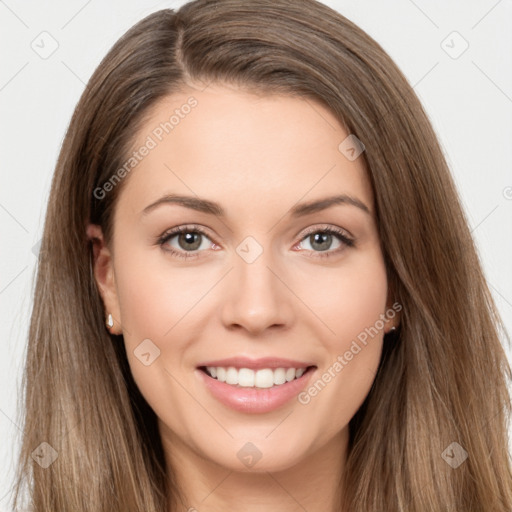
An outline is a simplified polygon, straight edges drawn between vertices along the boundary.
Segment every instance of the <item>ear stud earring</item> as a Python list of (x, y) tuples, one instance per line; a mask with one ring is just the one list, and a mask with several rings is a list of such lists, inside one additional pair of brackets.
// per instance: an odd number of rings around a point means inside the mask
[(109, 313), (107, 317), (106, 324), (106, 325), (109, 329), (113, 327), (114, 323), (113, 319), (112, 314)]

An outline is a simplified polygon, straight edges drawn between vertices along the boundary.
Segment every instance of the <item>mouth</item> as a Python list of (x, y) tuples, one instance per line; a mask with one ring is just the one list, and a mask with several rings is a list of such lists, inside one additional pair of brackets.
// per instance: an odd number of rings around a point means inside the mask
[(248, 363), (254, 368), (247, 368), (243, 364), (247, 364), (247, 360), (239, 367), (233, 366), (226, 366), (202, 365), (196, 368), (196, 374), (202, 384), (212, 397), (225, 406), (233, 410), (247, 414), (258, 414), (269, 413), (291, 403), (308, 384), (317, 370), (317, 366), (300, 363), (288, 361), (278, 360), (271, 360)]
[(247, 388), (262, 389), (277, 388), (302, 378), (316, 369), (315, 365), (303, 367), (292, 367), (262, 368), (256, 369), (244, 367), (237, 368), (233, 366), (201, 366), (197, 368), (204, 373), (210, 378), (229, 385), (235, 388)]

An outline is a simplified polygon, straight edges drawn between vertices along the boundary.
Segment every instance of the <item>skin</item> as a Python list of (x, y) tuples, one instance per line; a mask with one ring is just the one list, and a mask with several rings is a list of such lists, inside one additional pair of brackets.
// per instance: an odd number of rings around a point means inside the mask
[[(306, 405), (294, 399), (270, 413), (253, 414), (234, 411), (214, 399), (197, 375), (196, 366), (203, 361), (240, 355), (254, 358), (272, 356), (311, 362), (318, 367), (310, 382), (314, 383), (367, 327), (373, 326), (391, 305), (375, 218), (373, 196), (362, 158), (350, 161), (337, 147), (348, 135), (330, 111), (315, 101), (283, 96), (255, 95), (241, 89), (215, 83), (205, 89), (191, 88), (159, 102), (140, 131), (135, 147), (140, 147), (154, 128), (193, 95), (199, 104), (129, 173), (115, 209), (113, 241), (106, 245), (98, 226), (88, 225), (89, 238), (97, 237), (94, 270), (106, 313), (114, 315), (113, 333), (122, 333), (131, 370), (139, 389), (157, 415), (166, 458), (183, 491), (182, 511), (193, 507), (202, 512), (228, 510), (326, 511), (336, 509), (336, 490), (343, 471), (348, 440), (348, 423), (369, 393), (380, 359), (384, 335), (400, 318), (388, 319), (377, 335)], [(208, 231), (194, 257), (184, 260), (164, 250), (170, 246), (183, 254), (190, 247), (176, 236), (161, 247), (156, 239), (171, 228), (194, 223)], [(173, 204), (159, 206), (145, 216), (141, 211), (166, 193), (195, 196), (219, 203), (226, 212), (225, 218)], [(346, 203), (301, 217), (290, 217), (292, 206), (337, 194), (348, 194), (367, 204), (370, 214)], [(356, 243), (352, 248), (334, 237), (324, 252), (305, 230), (310, 227), (321, 233), (326, 226), (338, 227)], [(254, 238), (264, 251), (253, 263), (246, 262), (235, 250), (248, 235)], [(159, 348), (161, 354), (146, 367), (133, 352), (145, 338)], [(250, 441), (261, 451), (261, 459), (250, 469), (236, 455)]]

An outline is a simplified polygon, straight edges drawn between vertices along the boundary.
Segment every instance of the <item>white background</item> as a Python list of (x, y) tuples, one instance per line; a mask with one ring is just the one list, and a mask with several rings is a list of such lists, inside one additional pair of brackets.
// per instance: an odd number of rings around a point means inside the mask
[[(18, 449), (20, 426), (17, 404), (30, 311), (37, 250), (33, 249), (41, 238), (44, 215), (52, 175), (62, 140), (73, 110), (92, 72), (111, 46), (128, 28), (148, 14), (161, 8), (177, 8), (185, 2), (155, 1), (150, 2), (82, 0), (38, 2), (34, 0), (0, 0), (0, 43), (2, 47), (0, 73), (0, 226), (1, 232), (0, 317), (0, 511), (9, 510), (15, 455)], [(423, 102), (441, 142), (460, 193), (492, 292), (508, 329), (512, 333), (512, 43), (512, 0), (431, 1), (421, 0), (359, 1), (331, 0), (325, 2), (356, 23), (380, 43), (400, 67)], [(45, 39), (45, 49), (51, 48), (50, 36), (39, 36), (45, 30), (59, 44), (57, 50), (45, 60), (31, 48)], [(452, 58), (444, 49), (455, 55), (465, 44), (453, 31), (458, 32), (470, 47), (457, 58)], [(510, 347), (505, 349), (512, 360)]]

